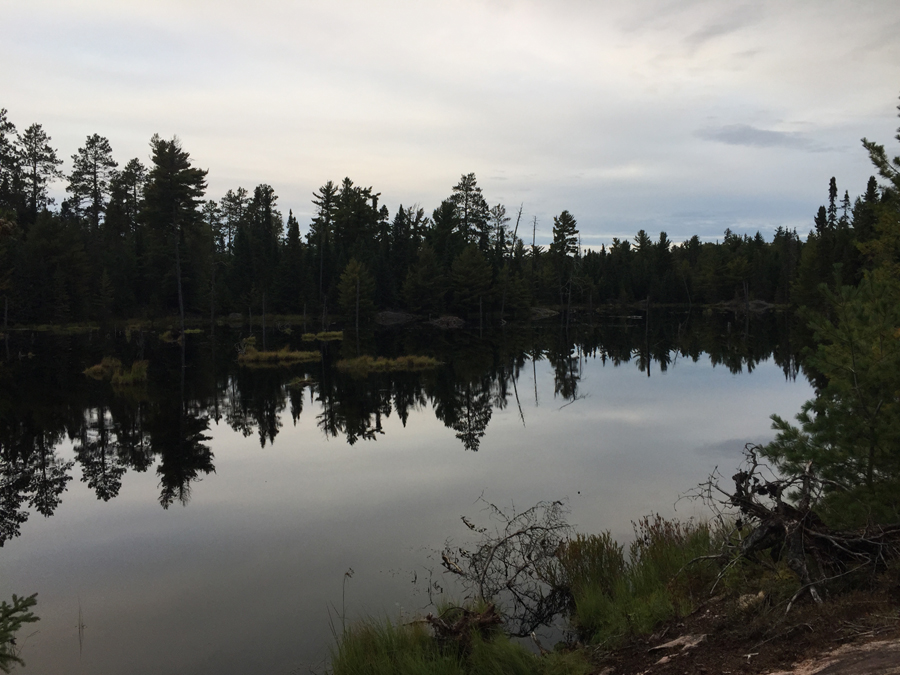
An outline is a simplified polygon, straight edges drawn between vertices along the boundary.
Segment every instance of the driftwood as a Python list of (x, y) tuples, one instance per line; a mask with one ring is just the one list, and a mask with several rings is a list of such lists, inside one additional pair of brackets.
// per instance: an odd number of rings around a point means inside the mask
[(489, 603), (480, 611), (472, 610), (458, 606), (453, 606), (445, 610), (436, 616), (430, 613), (423, 620), (433, 628), (435, 639), (442, 644), (454, 644), (466, 652), (471, 645), (471, 639), (475, 634), (486, 638), (504, 623), (503, 619), (497, 612), (494, 603)]
[[(745, 449), (745, 467), (733, 476), (734, 489), (731, 493), (719, 486), (719, 476), (712, 476), (708, 482), (700, 486), (701, 495), (725, 523), (724, 515), (736, 516), (734, 531), (739, 537), (736, 554), (761, 563), (759, 555), (767, 550), (773, 561), (783, 560), (800, 581), (801, 586), (788, 605), (788, 612), (794, 601), (807, 591), (816, 603), (822, 603), (823, 587), (829, 582), (857, 571), (877, 571), (900, 553), (900, 525), (886, 526), (873, 526), (851, 531), (836, 531), (826, 526), (815, 512), (815, 505), (827, 489), (843, 489), (840, 484), (817, 477), (810, 461), (799, 475), (777, 476), (759, 461), (759, 447), (748, 443)], [(748, 529), (750, 534), (739, 538)]]

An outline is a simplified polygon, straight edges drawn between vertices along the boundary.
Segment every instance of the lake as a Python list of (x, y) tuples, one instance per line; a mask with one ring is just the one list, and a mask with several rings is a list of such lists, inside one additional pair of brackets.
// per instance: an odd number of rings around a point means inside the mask
[[(471, 541), (460, 517), (487, 523), (483, 501), (520, 511), (541, 500), (565, 500), (570, 522), (583, 532), (609, 531), (622, 541), (631, 537), (631, 522), (650, 513), (684, 518), (705, 513), (697, 502), (679, 498), (718, 468), (726, 477), (735, 472), (744, 444), (771, 440), (770, 414), (792, 417), (814, 392), (798, 367), (799, 348), (789, 315), (776, 313), (749, 318), (707, 313), (600, 317), (594, 325), (541, 323), (496, 329), (444, 331), (427, 326), (378, 330), (356, 339), (304, 341), (302, 326), (283, 323), (252, 331), (258, 347), (319, 351), (318, 360), (281, 367), (246, 367), (236, 360), (251, 331), (242, 325), (188, 333), (184, 350), (168, 335), (140, 328), (63, 336), (13, 330), (0, 347), (0, 456), (2, 463), (2, 597), (38, 592), (38, 621), (18, 634), (26, 673), (303, 673), (324, 671), (328, 648), (342, 621), (367, 616), (408, 617), (427, 608), (429, 597), (452, 588), (434, 555), (448, 540)], [(406, 354), (431, 355), (443, 364), (423, 372), (365, 373), (339, 369), (339, 361), (364, 354), (394, 357)], [(117, 386), (82, 374), (105, 356), (150, 361), (146, 385)]]

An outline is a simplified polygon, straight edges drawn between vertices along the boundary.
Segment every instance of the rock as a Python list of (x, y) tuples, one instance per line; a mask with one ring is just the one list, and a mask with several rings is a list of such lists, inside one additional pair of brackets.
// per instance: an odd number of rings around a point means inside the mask
[(871, 642), (864, 644), (852, 644), (843, 646), (833, 651), (797, 664), (790, 670), (773, 672), (772, 675), (900, 675), (900, 640), (894, 640)]
[(737, 607), (741, 610), (748, 610), (762, 603), (765, 598), (765, 593), (761, 591), (757, 594), (746, 594), (739, 597), (737, 601)]

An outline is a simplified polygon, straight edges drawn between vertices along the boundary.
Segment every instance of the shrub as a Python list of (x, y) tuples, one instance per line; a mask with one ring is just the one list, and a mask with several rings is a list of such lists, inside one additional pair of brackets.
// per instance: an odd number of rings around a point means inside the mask
[(701, 593), (709, 588), (716, 576), (717, 567), (714, 561), (690, 562), (709, 553), (714, 548), (709, 524), (693, 521), (683, 522), (666, 520), (658, 516), (644, 518), (634, 525), (635, 538), (629, 547), (627, 560), (623, 547), (612, 540), (609, 533), (587, 536), (580, 535), (565, 543), (559, 554), (559, 583), (565, 586), (571, 595), (573, 610), (572, 622), (580, 635), (595, 642), (616, 644), (630, 635), (651, 633), (661, 622), (677, 616), (684, 616), (698, 604)]

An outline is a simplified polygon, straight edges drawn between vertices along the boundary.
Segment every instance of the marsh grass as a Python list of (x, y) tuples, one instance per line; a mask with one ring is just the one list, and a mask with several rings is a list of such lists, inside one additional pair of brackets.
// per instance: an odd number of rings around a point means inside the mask
[(291, 388), (300, 388), (313, 385), (316, 381), (312, 378), (306, 377), (295, 377), (286, 384), (286, 387)]
[(92, 379), (99, 380), (111, 379), (112, 375), (120, 369), (122, 365), (120, 359), (113, 357), (104, 357), (100, 363), (89, 367), (84, 370), (83, 374)]
[(372, 373), (393, 372), (410, 372), (434, 369), (441, 365), (440, 361), (431, 357), (411, 355), (390, 359), (382, 357), (373, 357), (367, 355), (352, 359), (339, 360), (336, 365), (339, 370), (355, 376), (364, 377)]
[(578, 536), (565, 544), (558, 553), (560, 583), (569, 589), (572, 600), (572, 624), (582, 638), (614, 647), (631, 635), (651, 633), (661, 622), (690, 613), (702, 600), (718, 574), (718, 565), (712, 560), (692, 561), (713, 552), (715, 534), (707, 523), (692, 521), (683, 522), (666, 520), (657, 515), (635, 522), (635, 540), (629, 545), (627, 557), (624, 547), (613, 540), (609, 534)]
[(321, 361), (321, 353), (317, 351), (295, 351), (285, 347), (276, 351), (259, 351), (250, 344), (246, 344), (242, 353), (238, 354), (238, 361), (240, 365), (273, 366), (285, 366), (300, 363)]
[(146, 383), (148, 378), (149, 360), (134, 361), (129, 369), (124, 369), (120, 360), (114, 357), (104, 357), (101, 362), (84, 370), (83, 374), (92, 379), (100, 381), (109, 380), (113, 386), (122, 387), (127, 387)]
[(336, 675), (584, 675), (592, 670), (582, 654), (574, 653), (553, 653), (542, 656), (533, 654), (523, 646), (498, 632), (485, 636), (473, 634), (465, 649), (455, 644), (440, 644), (424, 621), (396, 624), (388, 620), (374, 620), (370, 619), (347, 627), (332, 649), (331, 672)]
[(114, 386), (121, 386), (125, 387), (140, 384), (146, 383), (148, 379), (148, 375), (149, 361), (145, 360), (134, 361), (129, 370), (119, 369), (112, 374), (110, 382)]
[(321, 341), (334, 341), (343, 340), (343, 331), (325, 331), (317, 333), (303, 333), (301, 339), (306, 342)]

